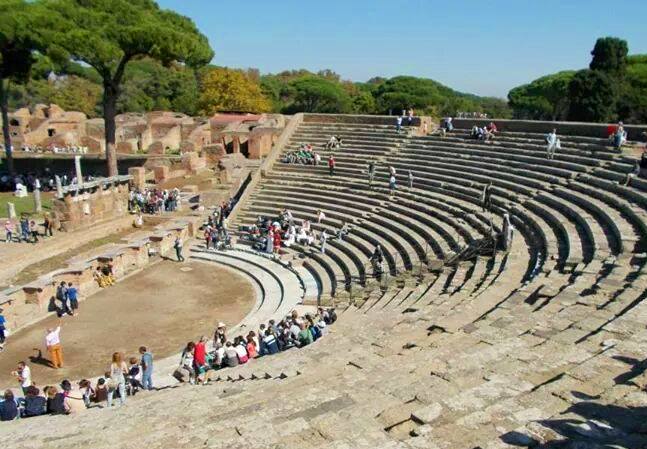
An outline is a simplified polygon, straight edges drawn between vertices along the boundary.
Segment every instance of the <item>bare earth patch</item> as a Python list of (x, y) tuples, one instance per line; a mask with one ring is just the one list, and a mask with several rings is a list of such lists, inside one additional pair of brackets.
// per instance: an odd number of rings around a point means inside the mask
[[(61, 336), (64, 360), (64, 368), (57, 370), (50, 368), (47, 360), (36, 360), (39, 348), (44, 359), (49, 359), (44, 344), (44, 335), (47, 328), (56, 326), (58, 319), (52, 316), (10, 337), (5, 349), (0, 355), (0, 387), (17, 386), (10, 373), (21, 359), (31, 363), (33, 379), (39, 387), (60, 382), (63, 378), (76, 379), (100, 375), (107, 369), (113, 352), (121, 350), (127, 357), (138, 355), (137, 350), (140, 345), (148, 346), (158, 360), (173, 354), (179, 354), (187, 341), (194, 340), (202, 334), (210, 336), (217, 322), (222, 321), (231, 326), (242, 320), (255, 304), (254, 289), (245, 278), (215, 265), (193, 262), (182, 264), (164, 260), (118, 283), (114, 286), (103, 290), (80, 303), (80, 314), (75, 317), (63, 317)], [(180, 269), (189, 266), (190, 271)]]

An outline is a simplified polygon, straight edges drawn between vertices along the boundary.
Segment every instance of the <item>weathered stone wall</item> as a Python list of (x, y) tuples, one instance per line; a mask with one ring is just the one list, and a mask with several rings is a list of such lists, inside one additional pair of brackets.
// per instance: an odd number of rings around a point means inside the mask
[(84, 300), (101, 289), (92, 276), (97, 268), (110, 265), (117, 280), (135, 271), (143, 268), (153, 261), (158, 260), (158, 256), (172, 255), (174, 242), (177, 237), (185, 241), (197, 235), (202, 218), (197, 216), (180, 218), (162, 226), (161, 228), (138, 240), (114, 246), (85, 260), (71, 262), (69, 266), (46, 274), (32, 282), (0, 292), (0, 303), (9, 328), (13, 333), (26, 326), (47, 316), (54, 311), (54, 300), (57, 286), (62, 282), (71, 282), (78, 288), (80, 300)]
[(53, 204), (54, 214), (54, 218), (60, 225), (63, 230), (68, 231), (89, 226), (99, 221), (116, 218), (123, 216), (127, 213), (128, 197), (128, 183), (115, 185), (106, 189), (98, 188), (92, 191), (83, 191), (77, 194), (66, 194), (63, 199), (55, 199)]
[[(349, 115), (327, 114), (315, 114), (305, 113), (302, 120), (306, 123), (310, 122), (327, 123), (338, 123), (361, 124), (384, 125), (390, 125), (395, 126), (397, 117), (397, 115), (389, 116), (365, 115)], [(420, 117), (414, 116), (413, 119), (412, 126), (420, 127), (421, 121)], [(407, 121), (405, 117), (403, 125), (406, 125)]]

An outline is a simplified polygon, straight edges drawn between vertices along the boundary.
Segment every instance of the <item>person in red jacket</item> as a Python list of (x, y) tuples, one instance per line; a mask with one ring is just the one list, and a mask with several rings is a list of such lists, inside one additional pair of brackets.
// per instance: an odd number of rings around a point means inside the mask
[(328, 160), (329, 172), (330, 176), (334, 176), (335, 162), (335, 160), (333, 156), (331, 155)]

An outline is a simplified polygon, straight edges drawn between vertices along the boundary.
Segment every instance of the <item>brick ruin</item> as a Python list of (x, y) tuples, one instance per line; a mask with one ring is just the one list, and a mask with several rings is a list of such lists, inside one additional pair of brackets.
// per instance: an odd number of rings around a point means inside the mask
[[(268, 153), (285, 124), (285, 118), (279, 114), (216, 114), (211, 117), (193, 117), (180, 113), (165, 111), (156, 111), (147, 113), (131, 113), (121, 114), (116, 117), (116, 136), (117, 152), (121, 154), (149, 154), (154, 155), (181, 154), (194, 152), (207, 154), (212, 159), (230, 153), (241, 152), (251, 159), (259, 159)], [(18, 153), (23, 147), (38, 148), (46, 153), (52, 151), (54, 147), (85, 147), (88, 153), (101, 153), (105, 151), (103, 118), (88, 118), (84, 113), (64, 110), (54, 104), (47, 105), (39, 104), (32, 109), (22, 108), (9, 114), (9, 129), (14, 149)], [(4, 138), (0, 130), (0, 139)]]

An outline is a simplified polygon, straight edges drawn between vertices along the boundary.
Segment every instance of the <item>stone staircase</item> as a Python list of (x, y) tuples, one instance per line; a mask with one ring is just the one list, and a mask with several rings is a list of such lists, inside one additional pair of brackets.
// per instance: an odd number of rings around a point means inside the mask
[[(331, 238), (326, 253), (295, 244), (277, 261), (242, 248), (218, 254), (194, 245), (191, 257), (246, 272), (265, 294), (266, 304), (257, 305), (259, 323), (272, 313), (283, 314), (304, 295), (340, 304), (339, 318), (324, 338), (305, 348), (255, 360), (246, 366), (220, 371), (207, 386), (182, 386), (136, 397), (121, 409), (90, 411), (76, 418), (74, 426), (61, 425), (66, 418), (48, 418), (9, 423), (4, 440), (9, 447), (121, 446), (239, 448), (514, 448), (647, 448), (647, 404), (644, 348), (647, 341), (645, 291), (646, 183), (637, 179), (630, 188), (617, 185), (633, 167), (633, 161), (608, 149), (604, 140), (566, 135), (554, 160), (546, 160), (542, 136), (531, 133), (503, 133), (491, 144), (468, 139), (467, 130), (457, 130), (446, 137), (396, 134), (393, 126), (364, 120), (332, 122), (306, 115), (286, 146), (285, 152), (310, 142), (325, 160), (329, 153), (321, 148), (331, 134), (341, 135), (345, 145), (335, 152), (336, 176), (329, 177), (327, 168), (276, 163), (238, 212), (232, 228), (288, 207), (297, 220), (309, 218), (314, 229), (333, 235), (345, 221), (352, 229), (342, 242)], [(502, 212), (509, 211), (516, 231), (511, 249), (494, 257), (481, 256), (448, 267), (441, 263), (458, 250), (502, 227)], [(378, 242), (384, 250), (388, 276), (381, 283), (371, 276), (368, 258)], [(481, 210), (480, 195), (485, 182), (493, 182), (492, 210)], [(395, 196), (388, 195), (388, 166), (396, 167), (399, 186)], [(373, 188), (367, 187), (367, 162), (375, 161), (378, 168)], [(406, 188), (408, 170), (415, 176), (413, 189)], [(327, 215), (321, 224), (316, 220), (318, 208)]]

